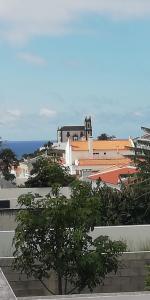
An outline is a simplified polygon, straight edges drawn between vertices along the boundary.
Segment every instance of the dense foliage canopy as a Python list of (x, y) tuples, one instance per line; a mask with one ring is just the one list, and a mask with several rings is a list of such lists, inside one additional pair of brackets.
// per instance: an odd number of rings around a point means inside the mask
[[(133, 163), (137, 168), (138, 172), (134, 177), (133, 184), (131, 184), (131, 188), (133, 189), (136, 196), (139, 200), (140, 203), (141, 201), (141, 206), (145, 203), (146, 203), (148, 212), (149, 212), (149, 208), (150, 204), (149, 205), (150, 199), (150, 129), (148, 128), (142, 127), (145, 133), (141, 138), (138, 138), (134, 140), (134, 147), (130, 147), (130, 150), (132, 150), (132, 154), (130, 155), (129, 156), (133, 162)], [(146, 206), (145, 209), (146, 211)], [(150, 222), (150, 217), (149, 220)]]
[(0, 152), (0, 170), (2, 173), (5, 179), (9, 181), (9, 180), (12, 181), (15, 177), (14, 175), (9, 172), (11, 172), (11, 168), (13, 165), (15, 169), (16, 168), (18, 164), (18, 161), (15, 154), (11, 149), (7, 148), (3, 149), (1, 149)]
[(114, 135), (111, 136), (106, 133), (104, 133), (100, 134), (97, 138), (97, 140), (112, 140), (116, 138)]
[(69, 175), (68, 169), (62, 166), (57, 162), (53, 162), (52, 160), (47, 157), (48, 158), (43, 158), (37, 159), (33, 165), (33, 168), (31, 172), (31, 176), (27, 182), (25, 183), (26, 187), (50, 187), (54, 185), (55, 184), (59, 184), (62, 186), (68, 186), (71, 182), (75, 180), (75, 178), (73, 176)]
[(98, 216), (97, 211), (97, 197), (96, 199), (89, 184), (77, 183), (73, 188), (69, 199), (59, 194), (59, 190), (55, 190), (55, 194), (49, 195), (43, 199), (31, 194), (21, 196), (18, 201), (20, 205), (26, 208), (21, 210), (18, 214), (17, 219), (17, 226), (15, 234), (14, 243), (16, 249), (14, 256), (16, 257), (14, 267), (24, 272), (29, 276), (33, 276), (38, 279), (45, 285), (44, 278), (49, 278), (52, 270), (56, 274), (58, 290), (50, 292), (54, 293), (65, 294), (76, 292), (80, 292), (87, 286), (92, 292), (96, 285), (102, 283), (107, 273), (114, 271), (116, 272), (118, 268), (118, 258), (125, 249), (125, 245), (119, 241), (112, 241), (106, 236), (101, 236), (94, 240), (90, 237), (90, 232), (94, 227)]

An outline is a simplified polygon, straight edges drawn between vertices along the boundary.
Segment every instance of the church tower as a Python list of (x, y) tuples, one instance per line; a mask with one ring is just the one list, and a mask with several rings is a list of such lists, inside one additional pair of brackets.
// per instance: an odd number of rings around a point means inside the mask
[(57, 133), (57, 140), (58, 144), (60, 142), (62, 142), (62, 135), (61, 130), (58, 126)]
[(85, 136), (87, 141), (88, 139), (88, 138), (92, 136), (92, 129), (91, 116), (87, 117), (86, 115), (85, 122)]

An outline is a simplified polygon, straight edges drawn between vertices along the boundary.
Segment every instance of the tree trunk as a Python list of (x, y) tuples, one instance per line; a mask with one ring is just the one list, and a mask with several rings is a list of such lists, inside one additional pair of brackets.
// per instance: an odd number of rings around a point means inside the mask
[(59, 295), (62, 295), (63, 294), (62, 287), (62, 278), (60, 274), (58, 274), (58, 291)]

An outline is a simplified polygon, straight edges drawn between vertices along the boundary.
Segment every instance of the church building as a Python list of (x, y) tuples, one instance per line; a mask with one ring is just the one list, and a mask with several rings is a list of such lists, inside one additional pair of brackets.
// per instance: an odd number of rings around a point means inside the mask
[(73, 141), (82, 140), (88, 140), (89, 137), (92, 136), (92, 130), (91, 117), (86, 117), (84, 121), (84, 125), (82, 126), (76, 126), (78, 125), (72, 126), (64, 126), (60, 128), (58, 128), (57, 133), (57, 141), (60, 142), (67, 142), (68, 138)]

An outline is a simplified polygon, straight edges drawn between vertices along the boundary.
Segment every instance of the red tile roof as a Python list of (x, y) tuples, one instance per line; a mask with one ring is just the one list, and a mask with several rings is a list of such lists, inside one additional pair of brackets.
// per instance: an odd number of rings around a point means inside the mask
[[(93, 150), (117, 150), (115, 151), (125, 150), (127, 146), (128, 147), (131, 147), (132, 145), (131, 140), (127, 140), (127, 139), (125, 140), (111, 140), (103, 141), (93, 140), (92, 143)], [(71, 142), (72, 150), (75, 151), (88, 151), (88, 141), (73, 141)]]
[(122, 166), (129, 165), (130, 161), (130, 159), (126, 158), (122, 157), (124, 158), (105, 159), (81, 159), (78, 161), (78, 165), (81, 166), (102, 166), (106, 165), (115, 166)]
[(129, 167), (116, 168), (112, 170), (102, 171), (104, 172), (99, 172), (95, 174), (89, 176), (88, 178), (95, 181), (101, 179), (103, 182), (111, 184), (116, 185), (119, 183), (120, 183), (120, 176), (123, 175), (128, 175), (134, 174), (138, 172), (136, 168), (135, 167), (127, 166)]

